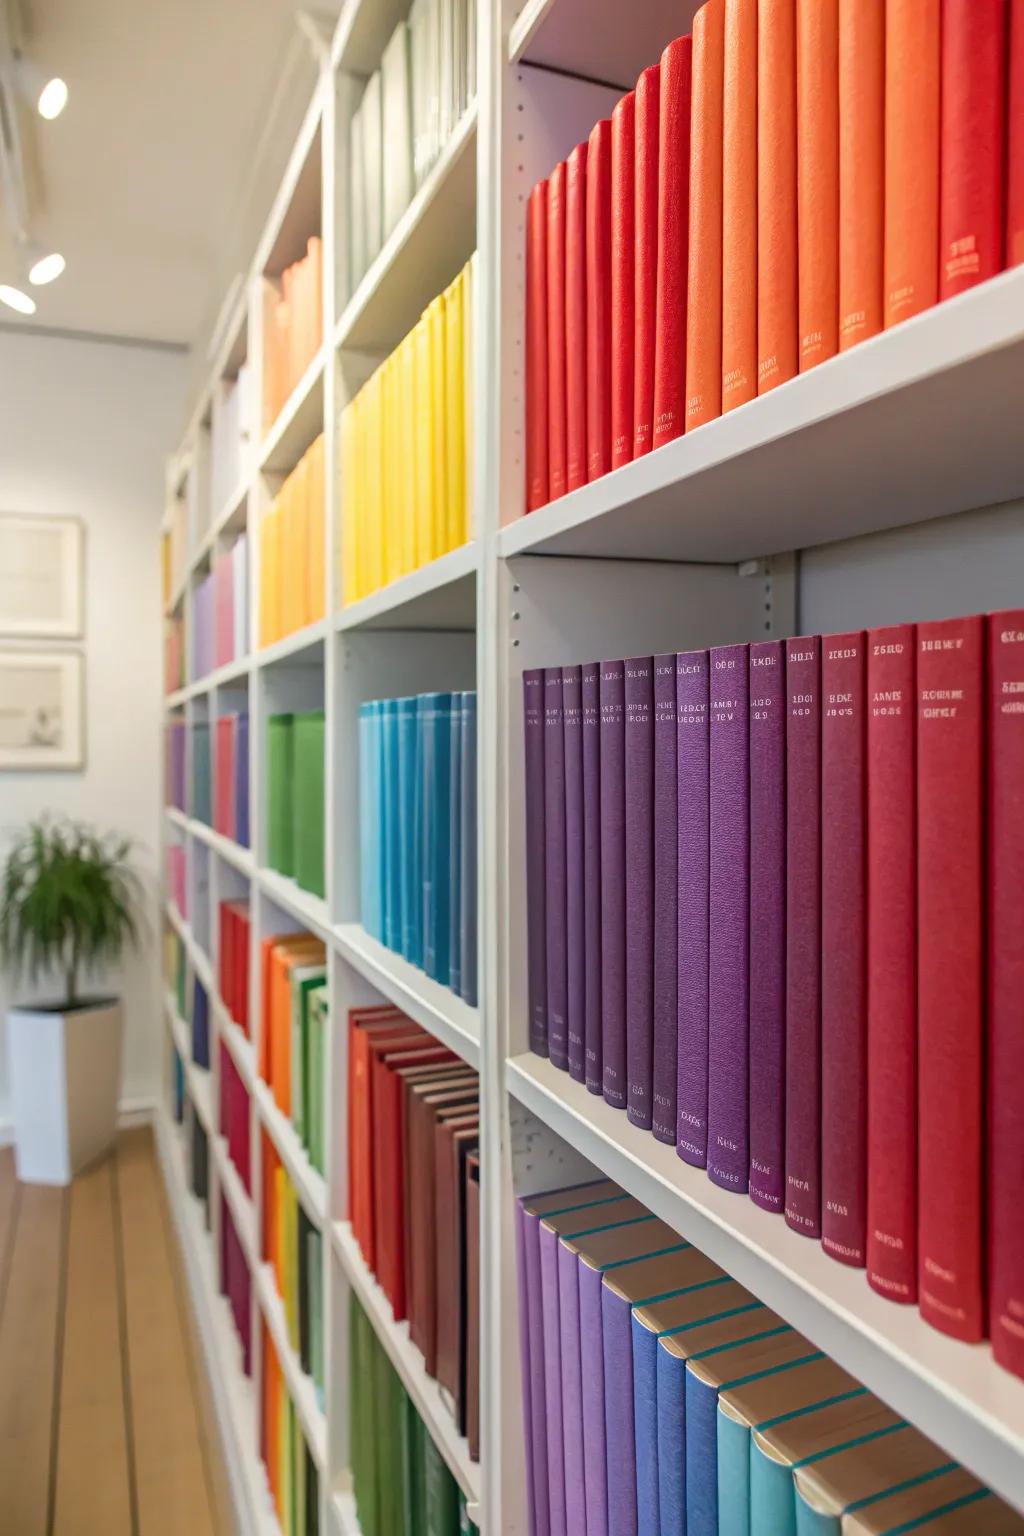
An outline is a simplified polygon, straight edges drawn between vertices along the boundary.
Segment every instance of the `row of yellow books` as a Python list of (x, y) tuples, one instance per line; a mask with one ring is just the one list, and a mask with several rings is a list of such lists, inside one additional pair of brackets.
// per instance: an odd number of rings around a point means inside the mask
[(259, 523), (259, 588), (260, 644), (265, 647), (324, 617), (326, 597), (324, 434), (319, 436), (282, 484), (272, 504)]
[(283, 1372), (268, 1329), (263, 1326), (261, 1448), (272, 1500), (283, 1536), (308, 1536), (309, 1531), (319, 1531), (319, 1482), (316, 1469), (286, 1387)]
[(430, 304), (420, 320), (342, 412), (340, 420), (341, 581), (344, 604), (352, 603), (465, 543), (470, 535), (473, 471), (472, 432), (475, 255), (451, 285)]

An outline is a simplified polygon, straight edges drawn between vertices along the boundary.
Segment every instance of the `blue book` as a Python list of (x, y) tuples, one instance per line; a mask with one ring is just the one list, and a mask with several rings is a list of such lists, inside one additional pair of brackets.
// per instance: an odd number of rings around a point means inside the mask
[(429, 976), (447, 985), (449, 973), (449, 895), (450, 873), (449, 829), (451, 696), (448, 692), (423, 695), (421, 715), (423, 761), (422, 778), (423, 937), (423, 968)]
[(794, 1478), (795, 1470), (852, 1450), (863, 1456), (869, 1446), (874, 1446), (906, 1428), (906, 1423), (865, 1389), (839, 1384), (841, 1389), (828, 1400), (808, 1407), (782, 1413), (775, 1422), (753, 1430), (750, 1454), (751, 1536), (798, 1536), (797, 1507)]
[(414, 898), (415, 886), (415, 830), (416, 742), (416, 700), (410, 696), (396, 700), (398, 759), (398, 831), (400, 858), (399, 887), (399, 909), (400, 953), (414, 963), (417, 903)]
[(373, 861), (372, 857), (371, 788), (371, 758), (372, 736), (371, 721), (372, 703), (364, 702), (359, 705), (358, 726), (358, 747), (359, 751), (358, 784), (360, 858), (360, 917), (362, 925), (368, 933), (372, 933), (372, 879)]
[[(983, 1492), (956, 1463), (912, 1426), (899, 1423), (862, 1439), (855, 1447), (843, 1446), (806, 1457), (793, 1469), (797, 1536), (841, 1536), (844, 1516), (872, 1510), (866, 1521), (873, 1529), (916, 1528), (934, 1514), (974, 1502)], [(888, 1500), (899, 1500), (898, 1513), (895, 1503), (885, 1507)]]
[(208, 1002), (206, 991), (199, 979), (194, 978), (192, 1021), (192, 1059), (198, 1066), (208, 1069), (210, 1065), (209, 1038)]
[(467, 692), (462, 695), (464, 725), (461, 760), (461, 830), (460, 849), (461, 865), (459, 918), (461, 961), (461, 997), (474, 1007), (478, 1003), (477, 861), (477, 696), (475, 692)]
[(236, 839), (241, 846), (248, 847), (250, 839), (249, 804), (249, 717), (247, 713), (237, 715), (235, 752), (235, 779)]
[(457, 995), (461, 995), (462, 978), (461, 939), (461, 842), (462, 822), (461, 811), (463, 738), (464, 734), (464, 693), (455, 691), (451, 696), (449, 812), (450, 881), (449, 886), (449, 965), (448, 986)]
[(402, 853), (399, 814), (400, 807), (399, 778), (398, 701), (391, 699), (381, 702), (382, 755), (382, 816), (384, 843), (384, 880), (383, 942), (392, 950), (401, 951), (401, 863)]

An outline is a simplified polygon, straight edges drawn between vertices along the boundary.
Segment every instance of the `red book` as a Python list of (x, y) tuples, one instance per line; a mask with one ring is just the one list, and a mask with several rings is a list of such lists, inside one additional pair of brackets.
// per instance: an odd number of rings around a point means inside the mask
[(586, 270), (586, 215), (587, 143), (576, 146), (567, 159), (566, 218), (566, 302), (567, 490), (571, 491), (587, 483), (587, 293)]
[(868, 1168), (867, 1279), (873, 1288), (893, 1300), (908, 1303), (917, 1299), (917, 1101), (915, 635), (911, 624), (868, 632), (867, 692), (868, 818)]
[(657, 447), (684, 433), (685, 426), (685, 394), (691, 114), (692, 84), (692, 38), (688, 36), (674, 40), (664, 51), (660, 61), (658, 242), (653, 445)]
[(857, 1268), (865, 1264), (867, 1152), (866, 918), (866, 837), (865, 634), (861, 631), (822, 638), (822, 952), (822, 1245), (833, 1258)]
[(373, 1151), (374, 1137), (371, 1062), (374, 1051), (403, 1042), (412, 1045), (425, 1034), (396, 1010), (374, 1009), (354, 1009), (349, 1012), (348, 1111), (348, 1173), (349, 1181), (348, 1214), (353, 1233), (371, 1270), (375, 1264)]
[(798, 370), (797, 321), (797, 208), (795, 0), (759, 0), (757, 97), (758, 112), (758, 394), (765, 393), (794, 376)]
[(723, 144), (722, 405), (723, 413), (754, 398), (757, 393), (757, 46), (757, 0), (725, 0)]
[(635, 267), (634, 262), (635, 230), (635, 94), (631, 91), (621, 98), (613, 111), (611, 133), (611, 468), (616, 468), (632, 459), (634, 424)]
[(547, 372), (547, 180), (536, 185), (530, 195), (527, 211), (526, 296), (526, 511), (531, 511), (546, 503), (549, 498), (548, 438), (547, 429), (548, 391)]
[(839, 0), (839, 346), (842, 351), (882, 330), (884, 222), (885, 0)]
[(650, 451), (653, 445), (654, 395), (657, 303), (660, 69), (656, 64), (643, 71), (636, 85), (634, 116), (635, 149), (634, 350), (633, 455), (638, 457)]
[(1008, 135), (1006, 263), (1010, 266), (1024, 262), (1024, 0), (1010, 0), (1008, 92)]
[(797, 0), (797, 73), (798, 317), (801, 372), (833, 356), (838, 348), (839, 270), (839, 133), (838, 0)]
[(706, 0), (694, 16), (689, 238), (686, 344), (686, 428), (687, 432), (721, 415), (722, 353), (722, 193), (724, 54), (724, 0)]
[(587, 160), (586, 202), (586, 262), (587, 478), (592, 481), (606, 473), (611, 465), (611, 126), (610, 119), (601, 119), (590, 133)]
[(982, 1284), (982, 846), (983, 618), (976, 617), (921, 624), (917, 632), (918, 864), (919, 1301), (922, 1316), (939, 1330), (972, 1343), (982, 1338), (984, 1319)]
[(250, 977), (250, 926), (248, 908), (241, 904), (236, 910), (237, 938), (235, 949), (235, 985), (234, 992), (238, 1010), (236, 1021), (248, 1036), (250, 1032), (249, 995)]
[(1024, 1030), (1021, 1026), (1021, 1001), (1024, 996), (1024, 609), (989, 617), (989, 850), (988, 929), (989, 1193), (988, 1216), (990, 1292), (990, 1330), (996, 1360), (1019, 1376), (1024, 1377), (1024, 1227), (1020, 1207), (1024, 1178)]
[(886, 0), (885, 175), (885, 231), (883, 309), (886, 328), (934, 305), (938, 292), (938, 260), (941, 54), (941, 0)]
[(554, 499), (566, 493), (566, 319), (565, 290), (566, 268), (566, 166), (564, 161), (558, 164), (548, 178), (547, 231), (547, 344), (549, 497)]
[(943, 0), (941, 105), (939, 298), (948, 298), (999, 272), (1003, 267), (1005, 206), (1004, 151), (1007, 53), (1007, 0)]
[(234, 965), (233, 951), (234, 931), (233, 916), (228, 902), (221, 902), (219, 908), (219, 944), (218, 971), (219, 987), (221, 999), (230, 1016), (234, 1016), (233, 1007), (233, 987)]

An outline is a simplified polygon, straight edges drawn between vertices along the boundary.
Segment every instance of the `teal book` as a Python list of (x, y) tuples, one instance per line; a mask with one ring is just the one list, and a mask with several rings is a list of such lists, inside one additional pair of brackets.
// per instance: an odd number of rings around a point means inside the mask
[(298, 884), (312, 895), (325, 896), (324, 830), (325, 810), (325, 722), (323, 710), (295, 715), (293, 727), (294, 784), (290, 797), (293, 820), (294, 875)]
[(400, 853), (399, 884), (399, 952), (412, 963), (419, 964), (416, 936), (418, 929), (418, 915), (416, 898), (415, 814), (417, 764), (416, 753), (416, 700), (412, 696), (396, 700), (398, 761), (398, 837)]
[(936, 1495), (939, 1503), (945, 1502), (950, 1475), (960, 1470), (946, 1454), (914, 1428), (892, 1417), (894, 1422), (854, 1441), (803, 1453), (792, 1468), (795, 1499), (795, 1529), (799, 1536), (841, 1536), (853, 1518), (860, 1515), (870, 1530), (877, 1512), (885, 1519), (897, 1500), (918, 1500), (923, 1492), (929, 1499)]
[(777, 1422), (753, 1430), (750, 1453), (751, 1536), (797, 1536), (796, 1501), (794, 1495), (794, 1474), (796, 1467), (846, 1448), (860, 1448), (879, 1437), (886, 1438), (904, 1427), (904, 1421), (864, 1389), (843, 1390), (823, 1403), (781, 1414)]
[(372, 908), (373, 900), (372, 883), (373, 861), (372, 852), (373, 838), (371, 773), (372, 759), (372, 702), (364, 702), (359, 705), (358, 726), (358, 796), (360, 863), (360, 917), (362, 925), (368, 933), (372, 933)]
[(458, 1492), (454, 1477), (430, 1436), (426, 1434), (424, 1438), (424, 1474), (426, 1517), (426, 1527), (425, 1536), (458, 1536)]
[(438, 692), (422, 696), (419, 719), (422, 727), (423, 765), (422, 777), (423, 835), (423, 968), (430, 977), (447, 985), (449, 977), (450, 795), (450, 740), (451, 694)]
[(457, 996), (461, 995), (462, 983), (461, 954), (461, 837), (462, 830), (461, 805), (462, 780), (461, 769), (465, 723), (464, 692), (454, 692), (451, 696), (449, 794), (449, 907), (448, 916), (449, 950), (448, 985)]
[(402, 853), (400, 815), (398, 717), (398, 702), (395, 698), (382, 701), (382, 813), (384, 848), (384, 942), (388, 948), (400, 953), (401, 945), (401, 867)]
[(427, 1433), (423, 1422), (411, 1401), (407, 1400), (406, 1424), (406, 1471), (407, 1509), (406, 1530), (409, 1536), (426, 1536), (426, 1485), (425, 1444)]
[(478, 1001), (477, 970), (478, 963), (477, 894), (477, 695), (473, 692), (463, 693), (463, 735), (462, 739), (460, 811), (461, 816), (460, 859), (461, 866), (459, 920), (460, 934), (461, 996), (469, 1005), (476, 1006)]
[(293, 716), (289, 714), (273, 714), (267, 720), (267, 856), (269, 868), (290, 877), (294, 872), (293, 823), (290, 809), (293, 787)]
[(212, 788), (211, 733), (209, 723), (205, 721), (196, 721), (192, 729), (192, 751), (193, 791), (192, 816), (208, 826), (212, 826)]

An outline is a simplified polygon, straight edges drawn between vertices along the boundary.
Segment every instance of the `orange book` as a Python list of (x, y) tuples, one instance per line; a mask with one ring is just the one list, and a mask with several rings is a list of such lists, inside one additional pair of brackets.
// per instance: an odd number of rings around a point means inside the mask
[(271, 952), (269, 1005), (265, 1016), (269, 1026), (269, 1081), (277, 1106), (287, 1115), (291, 1115), (291, 998), (290, 975), (293, 965), (300, 963), (307, 964), (321, 961), (325, 955), (323, 942), (305, 933), (292, 936), (290, 941), (275, 944)]
[(309, 469), (307, 486), (308, 508), (308, 562), (306, 576), (305, 616), (307, 623), (313, 623), (324, 617), (326, 609), (326, 526), (325, 441), (322, 433), (313, 443), (307, 454)]
[(883, 319), (885, 59), (885, 0), (839, 0), (839, 347), (841, 351), (881, 331)]
[(757, 94), (758, 120), (758, 393), (764, 393), (794, 376), (798, 370), (797, 269), (796, 110), (795, 0), (759, 0)]
[(886, 0), (884, 321), (887, 328), (924, 310), (937, 302), (938, 290), (941, 0)]
[(724, 37), (724, 0), (706, 0), (693, 20), (693, 70), (691, 136), (690, 213), (686, 363), (686, 432), (721, 414), (722, 352), (722, 160)]
[(262, 1079), (270, 1085), (270, 1041), (271, 1031), (272, 961), (275, 949), (294, 951), (312, 947), (321, 954), (325, 953), (323, 943), (307, 932), (300, 931), (268, 936), (261, 941), (260, 984), (261, 1010), (261, 1023), (258, 1070)]
[(722, 407), (723, 413), (756, 397), (757, 389), (757, 0), (725, 0), (724, 33), (722, 244)]
[(838, 349), (839, 268), (839, 157), (838, 0), (797, 0), (798, 300), (799, 360), (801, 373), (834, 355)]
[(321, 345), (323, 329), (323, 293), (322, 240), (316, 236), (311, 236), (307, 243), (307, 259), (309, 274), (307, 289), (309, 300), (309, 352), (307, 363), (311, 361)]

